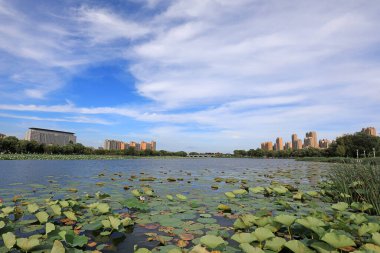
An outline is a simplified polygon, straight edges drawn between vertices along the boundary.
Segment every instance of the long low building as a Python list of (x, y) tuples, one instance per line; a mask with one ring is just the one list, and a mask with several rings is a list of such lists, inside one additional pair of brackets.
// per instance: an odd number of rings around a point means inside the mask
[(76, 138), (75, 133), (55, 130), (46, 129), (38, 128), (29, 128), (24, 139), (30, 141), (35, 141), (41, 144), (62, 146), (67, 145), (70, 143), (76, 144)]

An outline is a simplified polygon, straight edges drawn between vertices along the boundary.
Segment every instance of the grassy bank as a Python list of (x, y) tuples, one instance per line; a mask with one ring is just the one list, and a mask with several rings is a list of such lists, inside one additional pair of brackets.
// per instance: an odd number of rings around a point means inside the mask
[(0, 160), (113, 160), (136, 159), (146, 158), (153, 159), (160, 159), (177, 158), (181, 158), (183, 157), (171, 156), (133, 156), (111, 155), (60, 155), (40, 154), (0, 154)]
[[(350, 164), (354, 164), (358, 163), (358, 160), (354, 158), (334, 157), (300, 157), (295, 159), (298, 161), (303, 161), (320, 162), (339, 163)], [(359, 159), (359, 163), (364, 164), (375, 164), (380, 165), (380, 157), (375, 157), (377, 158), (363, 158)]]

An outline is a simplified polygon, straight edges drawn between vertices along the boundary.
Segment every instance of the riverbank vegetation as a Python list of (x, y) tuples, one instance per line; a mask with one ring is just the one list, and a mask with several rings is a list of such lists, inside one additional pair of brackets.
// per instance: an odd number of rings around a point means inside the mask
[(307, 148), (296, 150), (289, 150), (274, 151), (272, 150), (268, 151), (260, 149), (240, 150), (234, 150), (234, 157), (271, 157), (275, 158), (316, 157), (333, 157), (356, 158), (360, 158), (373, 157), (377, 154), (380, 155), (380, 137), (376, 136), (372, 136), (361, 132), (357, 132), (359, 133), (345, 135), (337, 138), (336, 141), (331, 144), (329, 148), (325, 149), (311, 148)]
[[(104, 155), (109, 158), (117, 156), (133, 156), (137, 157), (142, 156), (146, 157), (149, 156), (175, 156), (182, 157), (187, 156), (187, 153), (183, 151), (173, 152), (162, 150), (157, 151), (149, 150), (136, 150), (135, 148), (131, 147), (125, 150), (113, 150), (95, 149), (90, 147), (86, 147), (79, 143), (73, 144), (71, 143), (65, 146), (49, 145), (40, 144), (35, 141), (20, 140), (15, 137), (10, 136), (0, 139), (0, 157), (16, 157), (18, 156), (2, 155), (3, 154), (21, 154), (20, 158), (25, 157), (25, 158), (30, 157), (31, 159), (34, 157), (38, 158), (40, 154), (44, 155), (56, 155), (57, 158), (64, 158), (60, 155), (88, 155), (89, 159), (93, 158), (97, 159)], [(47, 156), (40, 156), (45, 157)]]

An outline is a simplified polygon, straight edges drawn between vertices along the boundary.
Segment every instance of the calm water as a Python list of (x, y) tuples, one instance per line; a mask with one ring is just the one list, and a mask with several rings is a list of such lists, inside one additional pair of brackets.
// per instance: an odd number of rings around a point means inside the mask
[(290, 170), (298, 175), (300, 180), (314, 184), (320, 179), (321, 173), (330, 165), (326, 164), (303, 162), (298, 162), (293, 160), (283, 159), (236, 159), (208, 158), (198, 159), (142, 159), (120, 160), (74, 160), (70, 161), (56, 160), (51, 161), (47, 160), (0, 161), (0, 188), (16, 183), (23, 184), (47, 184), (50, 177), (61, 178), (60, 184), (77, 179), (88, 180), (92, 177), (102, 172), (118, 173), (118, 172), (134, 174), (142, 173), (159, 178), (171, 176), (176, 177), (184, 177), (184, 171), (191, 172), (193, 177), (201, 177), (204, 179), (211, 179), (218, 176), (245, 178), (265, 173), (269, 174), (284, 171)]

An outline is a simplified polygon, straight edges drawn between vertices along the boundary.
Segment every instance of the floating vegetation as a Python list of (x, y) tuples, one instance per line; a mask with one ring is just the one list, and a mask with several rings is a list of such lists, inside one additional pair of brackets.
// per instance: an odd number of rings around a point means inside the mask
[[(350, 193), (343, 192), (337, 197), (336, 188), (332, 188), (330, 183), (325, 181), (320, 186), (313, 186), (307, 183), (308, 177), (314, 179), (313, 172), (302, 179), (293, 168), (270, 169), (252, 174), (245, 168), (226, 177), (214, 170), (208, 169), (200, 171), (167, 171), (157, 172), (151, 175), (143, 170), (125, 173), (105, 170), (95, 172), (92, 178), (56, 176), (48, 177), (46, 183), (36, 184), (12, 184), (8, 190), (1, 190), (0, 201), (0, 252), (109, 252), (113, 251), (146, 253), (155, 252), (182, 253), (236, 252), (273, 253), (307, 253), (364, 252), (373, 253), (380, 252), (380, 218), (376, 215), (375, 205), (360, 198), (346, 197)], [(362, 183), (353, 181), (350, 189), (363, 187)]]

